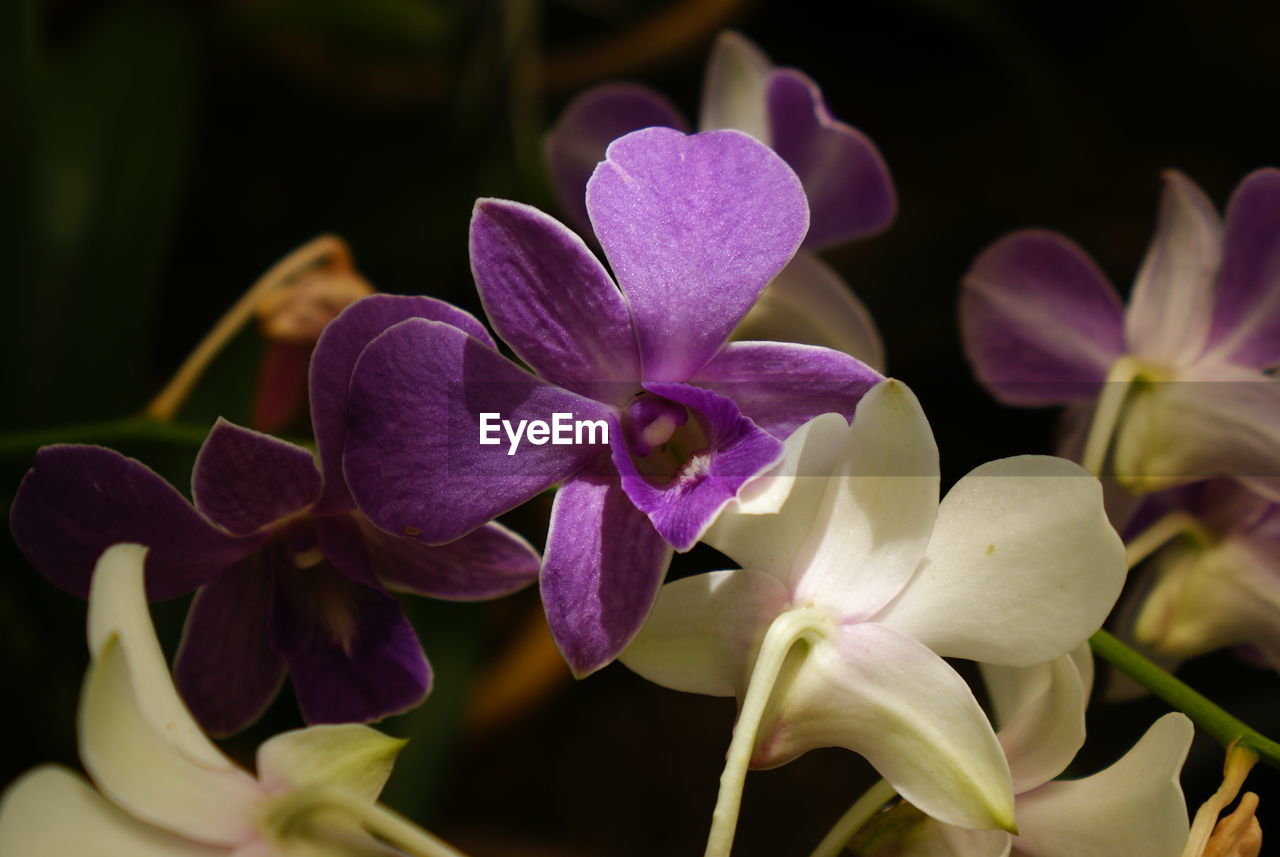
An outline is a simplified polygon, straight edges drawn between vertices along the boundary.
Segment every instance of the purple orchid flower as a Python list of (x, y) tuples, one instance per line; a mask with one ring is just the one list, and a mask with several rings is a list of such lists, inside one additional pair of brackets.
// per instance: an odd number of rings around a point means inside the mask
[[(780, 459), (782, 438), (815, 414), (836, 410), (849, 418), (858, 400), (881, 376), (847, 354), (813, 346), (768, 342), (725, 343), (731, 331), (800, 243), (809, 220), (803, 192), (795, 175), (770, 149), (738, 131), (690, 135), (655, 127), (615, 140), (587, 187), (590, 218), (618, 283), (572, 230), (530, 206), (495, 199), (477, 202), (471, 226), (471, 264), (483, 304), (493, 328), (536, 374), (530, 374), (497, 352), (486, 338), (440, 321), (413, 319), (394, 326), (364, 349), (352, 377), (349, 433), (343, 463), (358, 507), (379, 527), (433, 544), (452, 540), (557, 483), (563, 483), (556, 497), (541, 576), (542, 596), (554, 635), (573, 672), (582, 676), (610, 662), (632, 637), (651, 608), (673, 550), (688, 550), (744, 483)], [(556, 413), (608, 430), (569, 443), (480, 442), (484, 419), (501, 417), (518, 438), (521, 420), (551, 423)]]
[(312, 409), (320, 467), (308, 450), (219, 419), (201, 448), (193, 472), (194, 507), (158, 475), (139, 462), (99, 446), (59, 445), (42, 448), (18, 491), (9, 517), (15, 541), (32, 563), (57, 586), (86, 598), (93, 566), (104, 549), (121, 541), (147, 544), (147, 587), (152, 601), (196, 591), (175, 665), (176, 682), (193, 713), (212, 734), (232, 734), (253, 722), (276, 695), (286, 671), (291, 675), (301, 712), (308, 723), (370, 721), (417, 706), (429, 690), (432, 673), (415, 633), (390, 589), (455, 600), (491, 598), (521, 588), (535, 578), (540, 558), (522, 539), (498, 525), (488, 525), (451, 544), (433, 547), (380, 531), (355, 510), (338, 463), (346, 433), (346, 382), (362, 346), (386, 327), (407, 317), (424, 316), (453, 323), (480, 338), (487, 335), (469, 316), (438, 300), (377, 295), (350, 307), (323, 333), (312, 360)]
[(1027, 229), (1002, 238), (980, 256), (964, 280), (961, 310), (965, 349), (979, 379), (1002, 402), (1025, 406), (1072, 404), (1070, 416), (1090, 430), (1072, 441), (1082, 446), (1085, 466), (1097, 473), (1107, 464), (1127, 490), (1141, 494), (1213, 476), (1232, 476), (1272, 500), (1280, 500), (1280, 387), (1273, 372), (1280, 363), (1280, 169), (1261, 169), (1245, 177), (1230, 199), (1224, 224), (1205, 194), (1184, 175), (1169, 172), (1157, 230), (1137, 278), (1127, 311), (1094, 261), (1072, 242), (1057, 233)]
[[(868, 311), (834, 270), (812, 251), (876, 234), (888, 226), (896, 214), (896, 193), (886, 164), (874, 144), (863, 133), (831, 116), (817, 83), (797, 69), (775, 67), (761, 50), (737, 32), (725, 31), (714, 44), (704, 81), (699, 130), (732, 128), (746, 132), (772, 148), (791, 166), (802, 182), (811, 207), (811, 224), (802, 249), (775, 278), (734, 336), (746, 339), (785, 339), (839, 348), (882, 370), (884, 363), (884, 348)], [(594, 87), (572, 100), (545, 139), (544, 154), (557, 198), (572, 223), (585, 235), (591, 235), (583, 190), (611, 140), (635, 130), (656, 125), (686, 131), (690, 124), (664, 96), (646, 87), (625, 82)]]

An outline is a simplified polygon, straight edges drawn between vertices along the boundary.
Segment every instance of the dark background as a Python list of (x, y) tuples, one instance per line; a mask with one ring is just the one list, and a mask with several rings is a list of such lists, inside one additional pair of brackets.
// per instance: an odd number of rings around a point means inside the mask
[[(974, 384), (958, 344), (955, 309), (959, 278), (982, 247), (1012, 228), (1037, 225), (1063, 231), (1089, 250), (1124, 293), (1151, 235), (1162, 169), (1183, 169), (1220, 205), (1246, 171), (1280, 160), (1278, 4), (1172, 2), (1033, 4), (1004, 0), (905, 0), (862, 3), (596, 0), (557, 3), (402, 0), (270, 0), (194, 3), (15, 1), (4, 5), (3, 174), (3, 405), (0, 428), (0, 501), (6, 508), (38, 442), (96, 439), (70, 427), (137, 413), (220, 314), (276, 259), (322, 231), (343, 235), (367, 278), (383, 291), (436, 295), (478, 312), (466, 258), (466, 225), (476, 196), (510, 197), (555, 211), (539, 162), (539, 137), (569, 97), (592, 83), (625, 77), (661, 88), (693, 117), (709, 43), (720, 25), (740, 28), (779, 64), (800, 66), (822, 85), (833, 114), (870, 134), (888, 161), (900, 194), (900, 217), (884, 235), (826, 254), (872, 310), (886, 341), (890, 371), (917, 391), (938, 435), (946, 484), (986, 459), (1052, 448), (1053, 413), (1003, 409)], [(616, 665), (577, 685), (555, 679), (488, 730), (461, 728), (470, 689), (537, 607), (535, 592), (492, 605), (410, 604), (439, 684), (424, 708), (385, 727), (414, 739), (389, 787), (388, 801), (479, 856), (697, 854), (702, 845), (733, 715), (733, 703), (653, 688)], [(0, 783), (42, 760), (74, 761), (74, 709), (84, 664), (83, 603), (45, 583), (6, 539), (0, 551), (0, 647), (6, 667)], [(805, 855), (873, 776), (852, 753), (829, 749), (748, 780), (738, 854)], [(1220, 652), (1187, 665), (1182, 675), (1262, 730), (1280, 734), (1276, 677)], [(250, 329), (221, 357), (180, 420), (205, 427), (219, 414), (244, 423), (262, 343)], [(1165, 709), (1153, 700), (1108, 705), (1094, 699), (1091, 736), (1075, 774), (1109, 765)], [(194, 445), (113, 441), (187, 489)], [(1183, 781), (1193, 808), (1216, 787), (1220, 752), (1199, 738)], [(261, 738), (299, 723), (288, 689), (262, 724), (227, 745), (244, 760)], [(537, 543), (545, 531), (545, 502), (513, 516), (511, 522)], [(163, 640), (174, 646), (186, 600), (156, 607)], [(1260, 770), (1249, 783), (1262, 794), (1264, 820), (1278, 777)], [(718, 558), (697, 552), (677, 569), (711, 568)]]

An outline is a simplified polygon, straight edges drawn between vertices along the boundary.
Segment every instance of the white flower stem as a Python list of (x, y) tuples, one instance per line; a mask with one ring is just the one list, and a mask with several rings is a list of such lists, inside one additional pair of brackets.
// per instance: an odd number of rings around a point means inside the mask
[(307, 822), (316, 812), (337, 811), (357, 821), (364, 830), (413, 857), (466, 857), (466, 855), (384, 805), (363, 800), (345, 790), (327, 786), (318, 786), (300, 790), (283, 797), (272, 806), (269, 823), (285, 839), (295, 836), (307, 838)]
[(1101, 476), (1120, 413), (1131, 386), (1141, 368), (1139, 362), (1132, 357), (1123, 356), (1114, 363), (1104, 383), (1095, 408), (1082, 458), (1082, 466), (1096, 476)]
[(775, 685), (788, 655), (795, 644), (801, 640), (820, 636), (829, 621), (814, 611), (800, 609), (785, 611), (774, 620), (766, 633), (751, 673), (746, 694), (736, 723), (720, 780), (719, 792), (705, 851), (705, 857), (728, 857), (732, 850), (746, 774), (754, 751), (758, 732)]
[(1207, 541), (1208, 535), (1197, 521), (1185, 512), (1179, 510), (1171, 512), (1158, 519), (1152, 524), (1129, 541), (1125, 547), (1127, 564), (1130, 570), (1172, 539), (1184, 534), (1190, 534)]
[(896, 795), (895, 789), (887, 781), (882, 779), (865, 792), (839, 820), (812, 853), (810, 857), (837, 857), (853, 837), (877, 811)]

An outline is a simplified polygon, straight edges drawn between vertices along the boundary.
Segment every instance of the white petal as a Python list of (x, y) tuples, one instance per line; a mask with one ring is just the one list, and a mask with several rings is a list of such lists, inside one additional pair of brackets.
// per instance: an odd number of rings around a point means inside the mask
[(849, 432), (849, 425), (838, 413), (820, 415), (799, 428), (786, 440), (784, 460), (771, 471), (744, 486), (738, 498), (725, 508), (702, 540), (729, 556), (742, 566), (768, 571), (786, 581), (812, 530), (834, 469)]
[(644, 626), (618, 659), (642, 677), (672, 689), (719, 696), (731, 696), (744, 692), (759, 646), (771, 622), (784, 610), (788, 594), (775, 577), (750, 570), (704, 573), (664, 585)]
[(138, 821), (111, 804), (79, 776), (62, 767), (50, 765), (29, 771), (11, 785), (0, 802), (0, 853), (8, 857), (213, 857), (226, 854), (225, 849), (195, 843)]
[(1195, 730), (1189, 719), (1177, 712), (1162, 716), (1124, 757), (1102, 772), (1080, 780), (1051, 782), (1018, 799), (1017, 812), (1020, 835), (1015, 839), (1014, 848), (1036, 857), (1167, 857), (1181, 853), (1189, 833), (1188, 813), (1178, 778)]
[(91, 583), (87, 629), (90, 656), (95, 659), (110, 639), (118, 637), (129, 667), (129, 679), (139, 699), (144, 701), (141, 709), (155, 730), (164, 734), (169, 742), (194, 761), (214, 770), (236, 771), (240, 770), (203, 733), (178, 695), (152, 624), (144, 587), (144, 566), (147, 549), (139, 545), (119, 544), (106, 550), (97, 563)]
[(1167, 176), (1156, 233), (1137, 277), (1125, 322), (1127, 340), (1133, 353), (1159, 364), (1169, 366), (1186, 366), (1197, 358), (1206, 344), (1213, 311), (1214, 285), (1221, 259), (1222, 245), (1222, 222), (1213, 205), (1196, 185), (1180, 173), (1169, 171)]
[(946, 824), (926, 816), (917, 827), (905, 836), (892, 854), (896, 857), (1008, 857), (1013, 837), (1008, 832), (997, 830), (971, 830)]
[(1004, 750), (1012, 772), (1015, 795), (1041, 785), (1060, 774), (1075, 756), (1085, 740), (1085, 711), (1088, 695), (1072, 652), (1048, 663), (1027, 667), (1009, 667), (981, 664), (982, 674), (994, 708), (999, 729), (997, 736)]
[(1104, 513), (1101, 489), (1097, 479), (1072, 462), (1045, 456), (1021, 456), (983, 464), (961, 479), (942, 502), (936, 528), (919, 572), (877, 620), (920, 640), (944, 657), (957, 657), (1010, 666), (1027, 666), (1057, 658), (1079, 645), (1100, 626), (1118, 597), (1126, 572), (1125, 548)]
[(713, 47), (704, 79), (699, 126), (699, 130), (731, 128), (743, 131), (769, 145), (770, 139), (766, 103), (765, 86), (772, 65), (764, 54), (752, 43), (738, 32), (726, 31), (721, 34)]
[[(873, 387), (858, 404), (840, 459), (814, 522), (813, 532), (792, 573), (793, 591), (798, 600), (810, 600), (839, 609), (845, 621), (858, 621), (872, 616), (900, 592), (920, 563), (938, 512), (939, 475), (938, 448), (917, 398), (903, 383), (889, 378)], [(781, 514), (793, 514), (785, 507)]]
[(112, 635), (99, 650), (86, 675), (77, 719), (81, 759), (101, 792), (135, 817), (198, 841), (231, 846), (251, 838), (256, 804), (265, 794), (254, 780), (244, 771), (214, 770), (188, 755), (164, 733), (155, 730), (142, 710), (146, 703), (138, 699), (131, 683), (127, 658), (118, 639)]
[(265, 788), (274, 793), (317, 785), (328, 785), (342, 787), (371, 802), (377, 799), (391, 772), (395, 759), (406, 740), (392, 737), (361, 724), (324, 724), (277, 734), (258, 748), (257, 763), (259, 778)]
[(1014, 807), (1010, 776), (1004, 755), (985, 716), (965, 682), (949, 665), (922, 645), (881, 625), (866, 623), (839, 627), (832, 637), (813, 644), (788, 682), (774, 691), (779, 694), (773, 718), (761, 735), (754, 764), (766, 767), (783, 764), (810, 749), (839, 745), (865, 756), (903, 797), (931, 816), (948, 823), (976, 829), (1012, 828)]
[(814, 254), (801, 249), (785, 268), (771, 281), (759, 299), (733, 333), (732, 339), (786, 341), (817, 345), (844, 351), (883, 373), (885, 362), (884, 346), (870, 313), (836, 271)]

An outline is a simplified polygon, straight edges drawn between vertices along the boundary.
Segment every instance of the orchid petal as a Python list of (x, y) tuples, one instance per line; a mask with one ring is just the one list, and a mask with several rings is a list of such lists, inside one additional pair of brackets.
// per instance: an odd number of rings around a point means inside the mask
[(772, 620), (786, 608), (790, 596), (775, 577), (761, 572), (741, 570), (713, 572), (680, 579), (662, 587), (652, 612), (639, 633), (619, 657), (623, 664), (649, 681), (675, 690), (719, 696), (744, 695), (755, 656)]
[(782, 457), (783, 445), (746, 418), (731, 400), (708, 390), (682, 384), (645, 384), (647, 390), (688, 408), (706, 438), (707, 448), (694, 452), (668, 484), (656, 485), (638, 471), (620, 430), (613, 432), (612, 457), (626, 495), (639, 510), (648, 516), (657, 532), (678, 551), (686, 551), (693, 546), (746, 482), (773, 466)]
[(597, 164), (604, 159), (608, 143), (630, 132), (646, 127), (665, 126), (687, 132), (688, 126), (680, 112), (662, 95), (644, 86), (626, 83), (613, 83), (595, 87), (577, 96), (568, 104), (544, 139), (543, 154), (557, 199), (570, 222), (583, 234), (592, 234), (585, 203), (586, 185)]
[[(1132, 491), (1143, 493), (1216, 476), (1252, 479), (1251, 485), (1262, 492), (1280, 487), (1280, 435), (1280, 380), (1253, 369), (1227, 364), (1199, 363), (1181, 372), (1175, 381), (1154, 381), (1136, 390), (1129, 401), (1116, 434), (1113, 458), (1116, 476)], [(1269, 499), (1280, 500), (1280, 494)]]
[(880, 383), (862, 398), (813, 526), (811, 540), (794, 569), (793, 591), (797, 600), (812, 599), (839, 609), (846, 621), (868, 618), (899, 594), (919, 565), (937, 516), (940, 477), (937, 446), (922, 409), (914, 394), (902, 383), (891, 378)]
[(653, 604), (671, 559), (671, 548), (654, 529), (648, 518), (628, 500), (606, 459), (601, 459), (562, 485), (554, 500), (541, 580), (541, 591), (549, 626), (564, 657), (576, 676), (582, 677), (611, 662), (638, 631)]
[(606, 270), (577, 234), (541, 211), (520, 203), (489, 199), (478, 201), (472, 215), (470, 245), (472, 270), (487, 315), (496, 332), (528, 366), (545, 379), (590, 398), (620, 404), (636, 393), (640, 377), (639, 360), (627, 304)]
[(916, 827), (905, 835), (899, 849), (893, 852), (894, 857), (1008, 857), (1012, 843), (1011, 834), (1001, 830), (971, 830), (950, 825), (924, 815)]
[(765, 94), (767, 81), (772, 65), (766, 56), (748, 39), (735, 31), (724, 31), (717, 38), (712, 48), (704, 78), (699, 125), (700, 130), (730, 128), (742, 131), (767, 144), (771, 144)]
[(255, 555), (234, 565), (198, 591), (189, 611), (174, 666), (174, 677), (183, 699), (209, 735), (232, 735), (257, 720), (277, 694), (284, 677), (285, 661), (269, 644), (268, 617), (272, 574)]
[(610, 408), (532, 377), (482, 343), (450, 325), (413, 318), (388, 329), (364, 350), (353, 374), (349, 410), (351, 417), (344, 462), (347, 481), (362, 512), (376, 527), (432, 544), (451, 542), (577, 471), (603, 448), (589, 445), (523, 445), (513, 454), (500, 428), (496, 445), (479, 444), (480, 413), (494, 413), (516, 425), (522, 419), (550, 421), (554, 412), (570, 412), (578, 419), (601, 419), (613, 416)]
[(1029, 229), (1006, 236), (983, 252), (963, 280), (960, 307), (964, 349), (979, 381), (1000, 401), (1014, 405), (1048, 405), (1095, 397), (1113, 362), (1126, 352), (1123, 334), (1123, 310), (1114, 289), (1094, 262), (1080, 247), (1057, 233)]
[(1165, 173), (1166, 184), (1156, 231), (1134, 285), (1125, 321), (1126, 336), (1131, 352), (1161, 365), (1183, 366), (1192, 362), (1200, 355), (1207, 340), (1214, 298), (1213, 287), (1222, 256), (1222, 223), (1214, 207), (1198, 186), (1177, 171)]
[(1013, 846), (1032, 857), (1079, 857), (1082, 853), (1102, 857), (1161, 857), (1178, 853), (1186, 843), (1189, 831), (1186, 803), (1177, 778), (1194, 733), (1190, 719), (1176, 712), (1162, 716), (1127, 754), (1106, 770), (1081, 780), (1052, 782), (1019, 797), (1017, 810), (1020, 833)]
[(219, 417), (196, 457), (192, 480), (193, 498), (196, 510), (234, 535), (247, 535), (263, 530), (281, 519), (299, 512), (316, 501), (320, 495), (321, 479), (311, 454), (307, 450), (257, 431), (240, 427)]
[(688, 137), (673, 129), (649, 128), (614, 141), (588, 184), (587, 204), (596, 234), (632, 310), (645, 381), (684, 381), (718, 350), (769, 282), (792, 258), (808, 227), (808, 211), (802, 187), (791, 169), (769, 148), (738, 131), (710, 131)]
[(849, 432), (847, 421), (838, 414), (826, 414), (815, 418), (796, 430), (784, 443), (784, 459), (767, 474), (749, 482), (739, 493), (737, 499), (726, 507), (703, 536), (704, 541), (732, 558), (743, 567), (764, 570), (790, 585), (792, 572), (810, 535)]
[(762, 767), (778, 766), (811, 749), (838, 745), (863, 755), (904, 798), (928, 814), (947, 823), (975, 829), (1012, 829), (1014, 825), (1013, 793), (1007, 763), (983, 711), (962, 678), (938, 656), (919, 643), (875, 622), (837, 627), (832, 637), (813, 644), (780, 695), (773, 725), (761, 738), (755, 762)]
[(0, 852), (9, 857), (154, 857), (216, 857), (227, 854), (225, 849), (196, 843), (139, 821), (108, 802), (81, 777), (60, 766), (46, 765), (26, 773), (11, 785), (0, 802)]
[[(1008, 760), (1013, 778), (1014, 791), (1019, 794), (1041, 785), (1062, 773), (1083, 745), (1085, 737), (1085, 710), (1088, 694), (1073, 652), (1048, 663), (1025, 667), (1005, 667), (980, 663), (984, 680), (994, 707), (999, 730), (997, 736)], [(1088, 656), (1088, 646), (1084, 644), (1084, 654)]]
[(817, 85), (806, 75), (794, 69), (774, 70), (766, 83), (771, 146), (795, 171), (803, 185), (810, 205), (812, 225), (804, 244), (814, 249), (869, 235), (886, 228), (896, 215), (896, 194), (885, 161), (870, 139), (853, 127), (832, 117)]
[(316, 512), (331, 513), (354, 507), (343, 478), (341, 458), (346, 441), (348, 396), (351, 376), (359, 355), (370, 342), (388, 328), (412, 317), (447, 323), (458, 328), (480, 342), (496, 349), (492, 339), (481, 323), (468, 313), (435, 298), (377, 294), (367, 297), (350, 305), (324, 328), (313, 352), (310, 371), (310, 394), (312, 422), (324, 485), (323, 497), (316, 507)]
[(129, 541), (149, 546), (147, 592), (153, 601), (188, 593), (258, 547), (260, 538), (234, 538), (215, 529), (166, 481), (139, 462), (100, 446), (56, 445), (41, 448), (15, 496), (9, 519), (14, 540), (27, 558), (51, 581), (72, 594), (87, 597), (94, 566), (108, 546)]
[(1280, 227), (1280, 170), (1269, 168), (1253, 172), (1243, 180), (1231, 198), (1227, 210), (1221, 271), (1210, 337), (1210, 348), (1213, 354), (1227, 361), (1258, 368), (1272, 367), (1280, 362)]
[(822, 413), (839, 413), (851, 420), (858, 401), (884, 376), (844, 352), (815, 346), (784, 342), (735, 342), (727, 345), (695, 374), (690, 383), (707, 388), (734, 401), (745, 415), (761, 428), (783, 441), (802, 424)]
[(1007, 666), (1028, 666), (1054, 659), (1072, 650), (1098, 629), (1117, 600), (1127, 571), (1123, 543), (1107, 520), (1097, 479), (1072, 462), (1045, 456), (1020, 456), (982, 464), (960, 480), (942, 501), (934, 533), (917, 574), (876, 620), (924, 643), (944, 657), (958, 657)]
[(801, 249), (782, 271), (772, 279), (759, 299), (733, 333), (735, 340), (772, 340), (803, 343), (833, 348), (848, 353), (877, 371), (883, 371), (885, 363), (884, 345), (868, 310), (834, 269), (813, 253)]
[(315, 786), (337, 786), (370, 803), (376, 800), (391, 773), (396, 757), (407, 741), (389, 736), (368, 727), (356, 724), (312, 726), (275, 735), (260, 746), (257, 752), (257, 768), (260, 780), (270, 792), (279, 793)]

